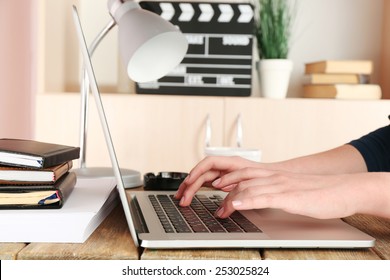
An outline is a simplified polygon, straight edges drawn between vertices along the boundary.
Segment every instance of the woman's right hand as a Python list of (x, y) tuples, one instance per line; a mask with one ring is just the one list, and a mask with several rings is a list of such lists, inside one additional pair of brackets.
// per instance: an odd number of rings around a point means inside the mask
[[(191, 203), (192, 199), (197, 191), (203, 186), (210, 186), (212, 182), (226, 174), (234, 171), (248, 167), (260, 167), (262, 164), (248, 160), (241, 157), (235, 156), (228, 157), (224, 156), (210, 156), (205, 158), (201, 161), (192, 169), (187, 177), (180, 186), (174, 198), (180, 199), (180, 206), (187, 206)], [(228, 186), (221, 190), (228, 191), (235, 186)]]

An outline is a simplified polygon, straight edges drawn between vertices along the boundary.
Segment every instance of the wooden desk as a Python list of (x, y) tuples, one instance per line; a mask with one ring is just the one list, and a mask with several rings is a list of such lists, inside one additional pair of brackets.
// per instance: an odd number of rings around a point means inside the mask
[(142, 260), (171, 259), (257, 259), (322, 259), (369, 260), (390, 259), (390, 220), (361, 215), (356, 215), (346, 219), (347, 222), (371, 235), (377, 239), (375, 248), (354, 250), (308, 249), (232, 249), (167, 250), (144, 250), (136, 248), (133, 243), (127, 226), (122, 208), (119, 205), (106, 219), (90, 237), (84, 244), (36, 243), (25, 244), (23, 243), (0, 243), (0, 259), (113, 259)]

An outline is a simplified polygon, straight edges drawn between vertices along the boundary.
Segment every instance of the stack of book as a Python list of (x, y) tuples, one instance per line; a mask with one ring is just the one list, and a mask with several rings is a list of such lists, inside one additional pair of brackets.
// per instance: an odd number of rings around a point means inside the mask
[(0, 229), (5, 229), (0, 231), (0, 242), (33, 242), (78, 243), (85, 242), (118, 203), (118, 194), (116, 188), (116, 181), (114, 177), (100, 178), (88, 178), (76, 180), (76, 173), (71, 170), (73, 160), (79, 157), (80, 148), (28, 140), (8, 139), (0, 139)]
[(324, 61), (319, 61), (305, 64), (305, 69), (306, 81), (303, 87), (303, 97), (310, 98), (323, 98), (346, 99), (380, 99), (382, 95), (380, 86), (376, 84), (370, 84), (370, 79), (373, 69), (373, 65), (372, 61), (366, 60), (328, 60)]
[(40, 142), (31, 140), (11, 139), (0, 139), (0, 208), (7, 209), (34, 209), (61, 208), (73, 190), (76, 183), (76, 176), (74, 172), (70, 172), (73, 160), (79, 157), (80, 148), (56, 144)]

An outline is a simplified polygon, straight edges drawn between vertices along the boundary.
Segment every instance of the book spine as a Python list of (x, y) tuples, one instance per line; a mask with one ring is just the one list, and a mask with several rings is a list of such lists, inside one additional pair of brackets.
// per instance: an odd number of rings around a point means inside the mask
[(53, 182), (55, 182), (71, 169), (73, 166), (73, 162), (71, 161), (69, 161), (61, 165), (56, 169), (53, 170)]
[(45, 168), (63, 163), (75, 159), (79, 158), (80, 148), (70, 148), (72, 149), (64, 150), (60, 153), (55, 153), (51, 155), (47, 155), (43, 157), (42, 168)]
[(75, 185), (76, 185), (77, 179), (76, 173), (72, 172), (67, 173), (69, 174), (63, 175), (66, 176), (64, 180), (60, 185), (58, 189), (60, 198), (59, 207), (62, 207), (65, 202), (68, 198), (73, 190)]

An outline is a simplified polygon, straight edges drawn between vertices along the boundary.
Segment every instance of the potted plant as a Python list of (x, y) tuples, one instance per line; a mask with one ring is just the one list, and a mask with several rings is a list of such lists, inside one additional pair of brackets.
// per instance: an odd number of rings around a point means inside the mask
[(288, 0), (259, 0), (259, 17), (256, 24), (256, 34), (260, 59), (258, 66), (260, 77), (262, 96), (269, 98), (286, 98), (288, 86), (293, 65), (292, 61), (287, 58), (289, 52), (292, 17), (291, 9)]

